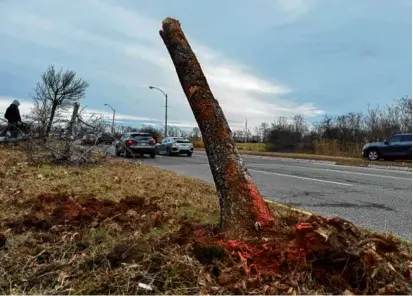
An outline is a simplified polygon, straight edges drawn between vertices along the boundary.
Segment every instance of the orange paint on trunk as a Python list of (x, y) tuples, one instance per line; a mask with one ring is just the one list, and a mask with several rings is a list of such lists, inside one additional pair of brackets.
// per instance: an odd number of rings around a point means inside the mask
[(239, 169), (238, 164), (231, 160), (231, 161), (228, 162), (225, 168), (225, 176), (228, 183), (238, 183), (238, 181), (240, 177), (240, 173)]
[(194, 108), (196, 113), (199, 113), (204, 121), (211, 121), (213, 120), (215, 116), (214, 111), (214, 107), (213, 102), (209, 101), (210, 100), (197, 99), (192, 102), (193, 108)]
[(274, 219), (273, 216), (258, 190), (255, 184), (249, 182), (247, 186), (249, 192), (252, 199), (251, 201), (252, 207), (256, 214), (257, 220), (257, 222), (261, 223), (262, 225), (263, 226), (274, 223)]

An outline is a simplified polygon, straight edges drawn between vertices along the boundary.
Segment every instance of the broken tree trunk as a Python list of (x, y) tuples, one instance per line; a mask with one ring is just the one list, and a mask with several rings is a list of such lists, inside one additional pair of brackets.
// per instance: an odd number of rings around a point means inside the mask
[(71, 137), (73, 134), (73, 128), (75, 124), (80, 106), (79, 103), (74, 103), (74, 107), (71, 119), (67, 128), (66, 133), (66, 137), (65, 150), (64, 154), (65, 156), (65, 160), (69, 160), (71, 155), (70, 147)]
[(222, 230), (230, 232), (242, 232), (259, 227), (274, 225), (274, 217), (259, 192), (242, 160), (232, 137), (232, 133), (218, 101), (214, 98), (200, 65), (187, 40), (177, 20), (167, 17), (163, 22), (160, 34), (168, 50), (177, 72), (179, 79), (201, 131), (206, 152), (220, 201), (221, 212), (220, 223)]

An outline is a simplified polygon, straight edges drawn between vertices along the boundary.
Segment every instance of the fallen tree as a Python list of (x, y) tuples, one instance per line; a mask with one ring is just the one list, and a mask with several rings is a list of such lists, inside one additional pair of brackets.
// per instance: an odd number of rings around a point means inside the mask
[(238, 234), (253, 229), (274, 225), (274, 217), (268, 208), (252, 179), (246, 167), (243, 163), (232, 136), (232, 132), (221, 108), (211, 91), (202, 69), (184, 34), (177, 19), (167, 18), (163, 22), (160, 34), (168, 50), (177, 72), (179, 79), (195, 117), (201, 132), (211, 170), (215, 183), (220, 202), (221, 211), (220, 216), (220, 223), (221, 229), (234, 234)]

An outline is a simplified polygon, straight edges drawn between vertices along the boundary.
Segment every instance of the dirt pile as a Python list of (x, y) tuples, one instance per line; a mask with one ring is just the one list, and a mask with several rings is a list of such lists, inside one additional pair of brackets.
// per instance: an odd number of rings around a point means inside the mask
[(411, 294), (411, 249), (392, 236), (371, 233), (360, 229), (351, 223), (338, 218), (327, 219), (315, 216), (299, 219), (293, 214), (282, 217), (284, 225), (270, 231), (252, 232), (251, 236), (236, 240), (229, 238), (214, 227), (203, 224), (194, 224), (193, 220), (180, 221), (161, 210), (154, 200), (149, 201), (139, 197), (130, 196), (116, 202), (89, 196), (49, 195), (28, 199), (20, 205), (25, 214), (18, 218), (0, 221), (0, 257), (0, 267), (8, 273), (7, 280), (0, 278), (0, 293), (24, 294), (28, 291), (41, 291), (45, 294), (163, 294), (330, 294)]
[(118, 202), (107, 200), (102, 200), (92, 197), (76, 197), (64, 195), (50, 195), (41, 195), (34, 199), (28, 201), (22, 206), (29, 207), (29, 214), (24, 215), (22, 218), (12, 221), (7, 221), (6, 226), (17, 232), (23, 232), (27, 229), (43, 231), (47, 231), (54, 227), (62, 226), (65, 230), (72, 229), (76, 229), (84, 227), (97, 227), (102, 223), (107, 222), (116, 223), (124, 228), (134, 227), (139, 222), (147, 232), (151, 228), (161, 224), (166, 218), (165, 213), (162, 213), (157, 205), (153, 203), (146, 202), (144, 198), (131, 196), (123, 199)]
[(292, 227), (271, 233), (261, 233), (257, 237), (243, 238), (243, 240), (227, 240), (224, 235), (215, 233), (212, 229), (187, 225), (183, 225), (179, 235), (173, 238), (184, 247), (191, 246), (193, 256), (205, 266), (199, 280), (202, 292), (218, 294), (227, 293), (244, 294), (248, 293), (269, 294), (310, 294), (315, 292), (338, 294), (346, 293), (363, 294), (411, 294), (411, 255), (403, 250), (398, 240), (393, 236), (367, 233), (360, 230), (352, 224), (339, 218), (328, 219), (314, 216)]

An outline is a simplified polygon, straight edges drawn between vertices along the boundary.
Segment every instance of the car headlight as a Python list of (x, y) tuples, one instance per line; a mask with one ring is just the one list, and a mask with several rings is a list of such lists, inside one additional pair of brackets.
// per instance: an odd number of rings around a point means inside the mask
[(177, 147), (177, 144), (176, 143), (172, 143), (172, 147)]

